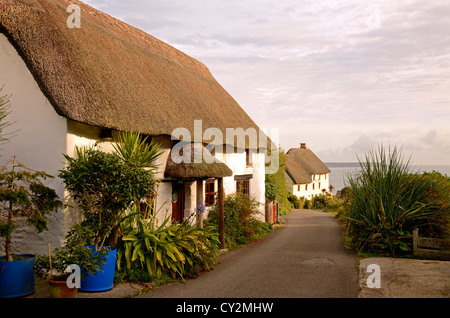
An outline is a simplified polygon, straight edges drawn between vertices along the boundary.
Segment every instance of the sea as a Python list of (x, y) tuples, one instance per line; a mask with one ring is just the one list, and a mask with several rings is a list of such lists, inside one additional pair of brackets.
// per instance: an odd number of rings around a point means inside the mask
[[(336, 194), (338, 190), (340, 190), (348, 185), (347, 180), (348, 175), (358, 173), (360, 169), (359, 163), (347, 162), (341, 163), (337, 163), (333, 162), (324, 164), (331, 170), (330, 177), (330, 183), (333, 187), (333, 193)], [(411, 166), (411, 171), (416, 172), (430, 172), (435, 171), (439, 172), (444, 175), (450, 176), (450, 165), (429, 165), (415, 166)]]

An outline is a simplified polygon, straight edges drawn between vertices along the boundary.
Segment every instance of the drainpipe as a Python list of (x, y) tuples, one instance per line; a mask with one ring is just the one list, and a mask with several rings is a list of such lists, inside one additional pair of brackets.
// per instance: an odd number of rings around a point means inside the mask
[(225, 248), (224, 226), (224, 195), (223, 178), (221, 177), (222, 178), (218, 178), (218, 197), (219, 217), (218, 223), (219, 227), (219, 238), (222, 250), (223, 249)]

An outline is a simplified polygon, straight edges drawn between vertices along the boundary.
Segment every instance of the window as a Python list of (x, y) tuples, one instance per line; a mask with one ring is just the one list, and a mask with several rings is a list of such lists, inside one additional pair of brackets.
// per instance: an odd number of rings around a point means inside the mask
[(205, 206), (209, 206), (215, 203), (215, 181), (213, 180), (207, 180), (205, 183)]
[(308, 184), (305, 184), (305, 191), (308, 191)]
[(297, 186), (297, 191), (300, 191), (300, 185)]
[(251, 167), (252, 165), (252, 163), (250, 159), (250, 150), (248, 149), (245, 150), (246, 156), (246, 165), (247, 167)]
[(250, 183), (248, 179), (240, 179), (236, 180), (236, 189), (237, 193), (241, 192), (246, 195), (249, 195), (250, 193)]
[(99, 135), (100, 139), (104, 140), (105, 141), (112, 141), (113, 139), (112, 129), (102, 128)]

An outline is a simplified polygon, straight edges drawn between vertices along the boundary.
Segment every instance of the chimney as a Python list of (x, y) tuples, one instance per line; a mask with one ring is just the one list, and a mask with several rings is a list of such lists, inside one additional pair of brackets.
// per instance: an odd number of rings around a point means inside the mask
[(305, 149), (307, 149), (306, 144), (307, 143), (300, 143), (300, 148)]

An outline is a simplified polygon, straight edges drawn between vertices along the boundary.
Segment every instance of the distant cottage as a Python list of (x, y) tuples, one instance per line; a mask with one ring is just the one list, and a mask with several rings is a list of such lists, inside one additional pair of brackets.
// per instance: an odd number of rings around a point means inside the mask
[[(235, 147), (233, 154), (224, 153), (229, 141), (223, 140), (215, 150), (214, 156), (223, 158), (222, 162), (208, 163), (177, 164), (171, 161), (171, 149), (181, 140), (172, 140), (173, 129), (184, 127), (194, 136), (194, 120), (202, 120), (202, 129), (217, 128), (225, 133), (226, 128), (259, 129), (257, 125), (215, 79), (205, 65), (148, 34), (78, 1), (58, 0), (0, 0), (0, 87), (4, 86), (3, 94), (11, 94), (12, 111), (9, 118), (20, 131), (11, 143), (3, 146), (2, 159), (6, 160), (15, 154), (20, 161), (36, 170), (43, 170), (55, 177), (65, 165), (63, 153), (73, 157), (75, 146), (91, 145), (98, 141), (103, 150), (112, 151), (112, 138), (122, 131), (138, 132), (162, 144), (163, 156), (157, 162), (160, 166), (157, 176), (162, 182), (159, 188), (158, 204), (178, 221), (193, 215), (199, 203), (212, 204), (218, 189), (218, 178), (223, 178), (223, 190), (227, 195), (241, 190), (259, 200), (263, 212), (265, 200), (265, 153), (251, 150), (247, 143), (241, 148)], [(70, 208), (64, 208), (50, 223), (50, 231), (32, 239), (22, 239), (36, 234), (25, 229), (18, 235), (22, 252), (43, 250), (47, 244), (60, 245), (65, 234), (77, 217)], [(81, 7), (81, 28), (67, 28), (67, 6), (74, 3)], [(56, 178), (50, 184), (62, 198), (69, 198), (60, 179)], [(208, 140), (200, 140), (203, 148)]]
[(329, 169), (310, 149), (308, 149), (305, 143), (301, 143), (299, 148), (292, 148), (287, 153), (286, 171), (285, 175), (286, 183), (291, 194), (295, 195), (303, 201), (307, 199), (309, 200), (321, 194), (329, 194), (329, 175), (331, 171)]

